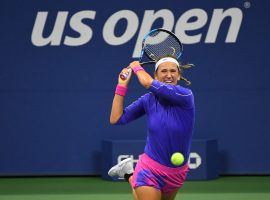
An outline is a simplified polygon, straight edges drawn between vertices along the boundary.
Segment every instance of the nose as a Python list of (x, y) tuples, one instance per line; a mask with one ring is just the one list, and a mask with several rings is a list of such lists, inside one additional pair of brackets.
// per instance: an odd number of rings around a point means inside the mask
[(168, 71), (166, 74), (166, 77), (171, 78), (172, 77), (172, 73)]

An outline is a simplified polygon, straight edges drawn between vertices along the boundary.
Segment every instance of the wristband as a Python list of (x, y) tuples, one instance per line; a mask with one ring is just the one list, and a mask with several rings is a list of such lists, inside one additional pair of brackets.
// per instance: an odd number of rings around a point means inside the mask
[(140, 66), (135, 66), (137, 67), (132, 68), (134, 73), (137, 74), (138, 71), (143, 70), (145, 69)]
[(124, 97), (126, 95), (127, 91), (127, 87), (125, 86), (119, 85), (119, 83), (116, 87), (115, 94), (117, 94)]

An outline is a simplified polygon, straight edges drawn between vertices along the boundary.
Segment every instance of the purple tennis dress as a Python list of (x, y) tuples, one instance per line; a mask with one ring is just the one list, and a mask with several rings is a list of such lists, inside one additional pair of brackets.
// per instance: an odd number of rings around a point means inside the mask
[[(148, 131), (146, 144), (144, 152), (136, 166), (132, 182), (132, 186), (135, 188), (139, 186), (151, 186), (156, 188), (165, 193), (169, 193), (176, 189), (181, 187), (185, 179), (188, 168), (187, 163), (189, 155), (193, 129), (195, 118), (195, 114), (194, 97), (191, 90), (178, 85), (173, 85), (167, 84), (154, 80), (149, 88), (150, 92), (144, 95), (123, 110), (123, 114), (116, 124), (126, 124), (146, 114), (147, 116)], [(180, 152), (184, 155), (185, 161), (181, 166), (175, 167), (170, 161), (171, 155), (176, 152)], [(179, 176), (177, 179), (177, 173)]]

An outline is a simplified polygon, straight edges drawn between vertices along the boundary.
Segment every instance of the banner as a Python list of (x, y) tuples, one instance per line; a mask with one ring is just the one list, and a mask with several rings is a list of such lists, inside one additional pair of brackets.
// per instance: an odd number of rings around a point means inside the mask
[[(0, 4), (0, 50), (1, 54), (0, 65), (0, 120), (0, 175), (64, 175), (68, 174), (91, 175), (101, 174), (101, 140), (106, 139), (142, 140), (146, 138), (147, 130), (145, 117), (121, 127), (110, 125), (109, 120), (111, 106), (118, 75), (123, 67), (128, 66), (131, 61), (138, 59), (143, 36), (151, 29), (162, 27), (174, 32), (184, 44), (184, 51), (180, 59), (183, 64), (192, 62), (196, 66), (183, 72), (185, 77), (193, 83), (190, 87), (195, 96), (196, 112), (196, 120), (193, 139), (217, 138), (221, 163), (220, 174), (270, 174), (270, 161), (264, 157), (269, 154), (268, 142), (270, 138), (269, 131), (270, 96), (269, 81), (270, 68), (268, 67), (269, 21), (269, 13), (264, 10), (270, 3), (263, 1), (216, 1), (212, 0), (194, 1), (152, 1), (127, 1), (117, 0), (113, 1), (81, 0), (74, 1), (58, 0), (51, 1), (31, 0), (27, 1), (3, 0)], [(131, 81), (125, 102), (127, 106), (148, 91), (140, 85), (134, 75)], [(146, 71), (153, 75), (153, 66), (145, 66)], [(185, 86), (184, 81), (178, 84)]]

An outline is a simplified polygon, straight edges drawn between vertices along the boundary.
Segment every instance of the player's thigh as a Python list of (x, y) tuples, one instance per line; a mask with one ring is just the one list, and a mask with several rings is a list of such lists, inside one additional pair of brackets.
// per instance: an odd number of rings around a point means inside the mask
[(135, 188), (135, 190), (138, 200), (160, 200), (161, 198), (161, 191), (157, 190), (156, 188), (148, 186), (142, 186)]
[(162, 194), (162, 198), (160, 199), (165, 200), (174, 200), (178, 191), (178, 189), (174, 191), (169, 194)]

